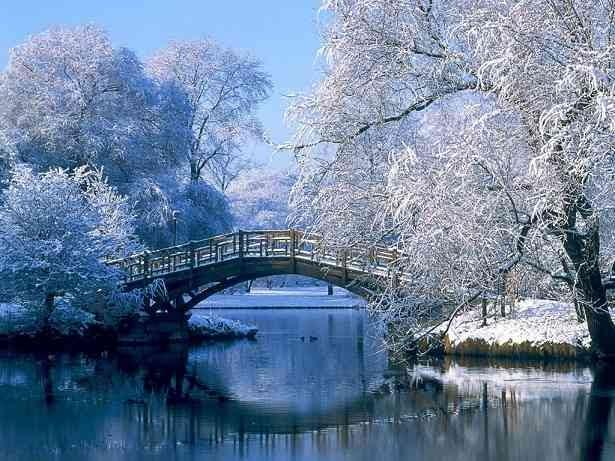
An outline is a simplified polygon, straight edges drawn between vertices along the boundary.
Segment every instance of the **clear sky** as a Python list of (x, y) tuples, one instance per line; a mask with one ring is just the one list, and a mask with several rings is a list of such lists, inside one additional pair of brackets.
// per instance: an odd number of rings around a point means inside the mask
[[(129, 47), (145, 58), (171, 40), (211, 37), (230, 47), (249, 52), (263, 61), (265, 70), (270, 73), (275, 86), (271, 98), (261, 109), (261, 119), (275, 142), (285, 142), (290, 134), (283, 121), (283, 115), (288, 103), (286, 95), (307, 90), (317, 78), (316, 52), (319, 46), (317, 15), (320, 0), (123, 0), (0, 0), (0, 66), (4, 68), (8, 58), (8, 50), (23, 41), (30, 35), (44, 30), (54, 25), (72, 25), (82, 23), (96, 23), (108, 31), (115, 45)], [(289, 164), (290, 154), (279, 153), (273, 154), (269, 147), (249, 147), (259, 161), (282, 167)]]

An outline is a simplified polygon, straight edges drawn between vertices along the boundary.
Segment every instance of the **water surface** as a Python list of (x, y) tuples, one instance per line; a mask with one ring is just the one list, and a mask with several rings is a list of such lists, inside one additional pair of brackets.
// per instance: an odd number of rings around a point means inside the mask
[(423, 362), (406, 369), (391, 365), (368, 318), (363, 311), (331, 309), (287, 310), (241, 310), (222, 310), (221, 315), (258, 324), (260, 328), (257, 340), (207, 344), (191, 348), (130, 348), (114, 352), (90, 354), (28, 354), (6, 351), (0, 353), (0, 459), (14, 460), (260, 460), (554, 460), (615, 459), (615, 423), (612, 408), (615, 395), (615, 372), (604, 368), (592, 370), (574, 365), (515, 364), (501, 362), (451, 361)]

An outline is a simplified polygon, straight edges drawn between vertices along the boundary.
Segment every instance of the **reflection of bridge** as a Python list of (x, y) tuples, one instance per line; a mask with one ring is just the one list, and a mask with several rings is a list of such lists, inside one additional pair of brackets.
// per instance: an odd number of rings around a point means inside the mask
[(321, 239), (298, 230), (276, 230), (272, 231), (239, 231), (152, 252), (145, 252), (109, 264), (122, 269), (126, 273), (125, 285), (128, 289), (144, 287), (157, 279), (164, 280), (167, 292), (165, 303), (178, 310), (188, 310), (209, 296), (235, 284), (265, 276), (288, 274), (296, 274), (320, 279), (344, 288), (366, 298), (373, 292), (374, 280), (383, 279), (389, 276), (391, 263), (397, 257), (395, 251), (381, 247), (371, 248), (354, 246), (351, 250), (328, 249), (321, 244)]

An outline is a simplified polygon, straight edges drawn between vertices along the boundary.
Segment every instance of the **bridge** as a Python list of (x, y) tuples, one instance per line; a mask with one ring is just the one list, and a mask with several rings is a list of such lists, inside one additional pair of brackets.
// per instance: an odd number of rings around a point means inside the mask
[(366, 298), (374, 294), (375, 281), (391, 277), (391, 263), (397, 259), (396, 250), (383, 247), (366, 247), (356, 246), (351, 249), (326, 248), (320, 237), (297, 230), (239, 231), (151, 252), (143, 252), (124, 259), (112, 261), (108, 264), (121, 270), (125, 274), (124, 285), (126, 289), (144, 288), (156, 280), (165, 281), (165, 295), (145, 299), (145, 310), (151, 313), (162, 310), (187, 311), (208, 297), (235, 284), (271, 275), (295, 274), (320, 279)]

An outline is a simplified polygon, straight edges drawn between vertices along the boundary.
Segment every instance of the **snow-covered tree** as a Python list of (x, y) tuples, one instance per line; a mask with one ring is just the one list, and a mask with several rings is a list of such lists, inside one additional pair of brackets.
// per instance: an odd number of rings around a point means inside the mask
[(184, 42), (174, 42), (150, 59), (147, 66), (148, 72), (159, 84), (168, 83), (175, 84), (184, 91), (188, 99), (189, 113), (187, 128), (192, 134), (189, 150), (187, 154), (190, 170), (190, 180), (197, 181), (203, 177), (204, 169), (213, 163), (217, 163), (217, 169), (225, 166), (229, 167), (233, 164), (232, 160), (240, 154), (243, 145), (249, 137), (262, 137), (262, 129), (255, 115), (258, 105), (267, 98), (271, 85), (269, 77), (262, 69), (261, 63), (256, 59), (239, 54), (223, 47), (210, 39)]
[(105, 182), (100, 172), (80, 167), (70, 172), (58, 168), (36, 175), (29, 167), (19, 166), (13, 170), (9, 186), (3, 193), (0, 209), (0, 301), (13, 302), (41, 312), (42, 319), (48, 319), (54, 309), (56, 300), (59, 296), (71, 296), (79, 306), (87, 307), (96, 297), (114, 294), (121, 274), (105, 264), (104, 259), (122, 256), (137, 249), (133, 237), (133, 214), (127, 201)]
[[(201, 82), (205, 91), (201, 99), (195, 101), (194, 89), (178, 78), (153, 78), (145, 73), (141, 62), (131, 50), (113, 47), (105, 31), (95, 26), (88, 25), (71, 28), (55, 28), (31, 37), (11, 51), (8, 68), (0, 78), (0, 158), (30, 164), (37, 172), (58, 168), (74, 169), (85, 165), (102, 170), (111, 184), (137, 204), (136, 233), (146, 242), (157, 247), (173, 244), (172, 213), (181, 212), (178, 240), (200, 238), (229, 229), (231, 220), (225, 199), (208, 184), (189, 186), (186, 176), (177, 173), (188, 168), (194, 137), (194, 117), (203, 117), (203, 107), (215, 91), (221, 91), (219, 104), (211, 109), (212, 114), (201, 139), (225, 135), (225, 149), (209, 166), (211, 181), (219, 179), (223, 191), (236, 172), (239, 155), (237, 149), (254, 120), (252, 113), (258, 101), (266, 95), (269, 83), (256, 62), (215, 47), (217, 64), (228, 66), (219, 74), (210, 69), (209, 79)], [(250, 79), (249, 68), (254, 71), (253, 78), (263, 78), (261, 90), (244, 88), (242, 78)], [(225, 71), (230, 81), (223, 85), (218, 81)], [(199, 63), (185, 62), (187, 66)]]
[[(615, 355), (615, 328), (609, 314), (606, 295), (614, 257), (613, 214), (615, 158), (613, 154), (615, 69), (613, 65), (615, 6), (610, 2), (588, 2), (577, 0), (536, 1), (432, 0), (364, 0), (350, 1), (326, 0), (322, 7), (330, 13), (322, 50), (328, 66), (324, 78), (312, 94), (298, 99), (290, 115), (300, 126), (293, 147), (297, 150), (301, 169), (294, 199), (298, 216), (330, 239), (369, 233), (373, 241), (396, 245), (400, 252), (398, 267), (408, 275), (395, 289), (425, 299), (461, 305), (478, 294), (491, 290), (511, 271), (543, 275), (568, 287), (585, 314), (595, 349), (602, 354)], [(420, 318), (421, 310), (407, 298), (385, 304), (392, 318)]]
[(293, 174), (285, 171), (276, 171), (263, 167), (251, 169), (238, 176), (228, 190), (228, 194), (234, 219), (235, 228), (248, 230), (265, 229), (283, 229), (287, 226), (289, 193), (295, 179)]
[(180, 89), (171, 85), (159, 86), (145, 76), (142, 64), (133, 52), (124, 48), (113, 48), (105, 31), (92, 25), (69, 28), (54, 28), (31, 37), (27, 41), (11, 50), (8, 66), (0, 81), (0, 127), (9, 147), (15, 152), (19, 161), (28, 163), (44, 170), (57, 167), (72, 168), (87, 165), (104, 168), (107, 176), (116, 184), (130, 180), (132, 176), (162, 169), (181, 156), (189, 141), (184, 127), (187, 108), (185, 96)]
[(232, 228), (232, 218), (227, 199), (223, 194), (204, 181), (193, 182), (184, 177), (172, 173), (151, 178), (145, 178), (135, 183), (132, 196), (135, 201), (136, 223), (136, 230), (142, 241), (152, 248), (170, 247), (174, 242), (183, 243), (189, 240), (196, 240), (227, 232)]

